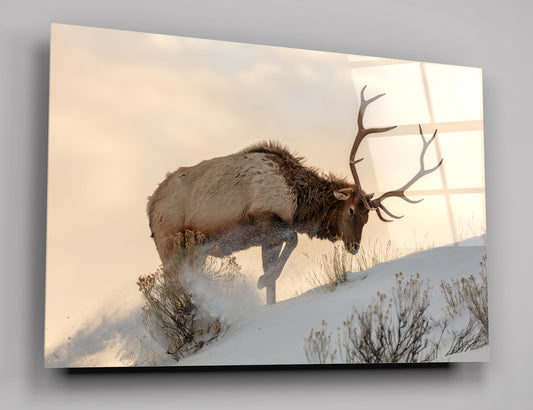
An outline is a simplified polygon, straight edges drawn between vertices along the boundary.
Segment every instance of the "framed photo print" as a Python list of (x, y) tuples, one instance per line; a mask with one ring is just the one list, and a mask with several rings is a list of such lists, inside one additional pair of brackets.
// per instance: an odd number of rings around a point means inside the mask
[(456, 361), (489, 361), (483, 134), (482, 73), (479, 68), (153, 34), (54, 24), (51, 32), (45, 355), (46, 367), (191, 366), (250, 366), (303, 365), (311, 367), (388, 363), (434, 363)]

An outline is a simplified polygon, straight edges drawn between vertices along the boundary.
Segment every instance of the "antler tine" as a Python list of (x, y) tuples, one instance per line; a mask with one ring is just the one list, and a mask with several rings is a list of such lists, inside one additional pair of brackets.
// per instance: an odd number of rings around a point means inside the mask
[(377, 208), (375, 209), (376, 213), (381, 221), (386, 222), (393, 222), (393, 220), (389, 220), (384, 218), (381, 213), (379, 209), (380, 208)]
[(375, 208), (375, 210), (378, 216), (382, 221), (387, 222), (393, 222), (393, 220), (389, 220), (384, 218), (381, 213), (380, 210), (381, 209), (388, 215), (391, 217), (395, 219), (399, 219), (403, 218), (403, 214), (402, 216), (397, 216), (393, 214), (384, 207), (383, 204), (380, 204), (378, 208)]
[(353, 176), (356, 189), (366, 208), (370, 210), (371, 208), (365, 196), (356, 170), (355, 165), (363, 160), (363, 157), (355, 161), (355, 156), (362, 141), (368, 134), (385, 132), (397, 127), (395, 126), (380, 128), (373, 128), (367, 129), (364, 127), (363, 120), (364, 114), (369, 104), (386, 94), (383, 93), (366, 100), (364, 96), (364, 93), (367, 86), (366, 85), (361, 89), (360, 100), (360, 104), (357, 121), (358, 125), (358, 130), (350, 153), (349, 162), (350, 169)]
[[(390, 197), (397, 197), (409, 203), (413, 204), (421, 202), (424, 199), (413, 200), (405, 196), (405, 191), (413, 185), (417, 181), (424, 176), (433, 172), (439, 168), (443, 162), (442, 158), (437, 165), (429, 169), (425, 169), (424, 158), (426, 151), (435, 138), (437, 133), (436, 129), (431, 137), (427, 142), (424, 136), (420, 124), (419, 129), (423, 144), (423, 145), (420, 157), (420, 169), (406, 184), (397, 190), (393, 191), (389, 191), (381, 195), (380, 197), (370, 201), (370, 205), (378, 211), (378, 207), (392, 217), (397, 219), (401, 218), (392, 214), (386, 209), (382, 203), (383, 200)], [(387, 222), (391, 222), (384, 219), (378, 212), (380, 219)]]

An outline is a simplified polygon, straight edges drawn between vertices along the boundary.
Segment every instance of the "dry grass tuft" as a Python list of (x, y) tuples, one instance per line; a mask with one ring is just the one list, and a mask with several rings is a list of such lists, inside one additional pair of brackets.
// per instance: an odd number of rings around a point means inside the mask
[(311, 288), (315, 288), (322, 287), (331, 292), (335, 290), (338, 286), (347, 281), (347, 273), (353, 271), (355, 267), (354, 256), (345, 251), (343, 247), (339, 245), (335, 245), (330, 252), (323, 254), (319, 263), (320, 271), (314, 271), (307, 279)]
[(390, 261), (402, 257), (400, 249), (390, 240), (383, 246), (379, 246), (377, 241), (371, 246), (362, 247), (355, 256), (346, 251), (342, 245), (336, 245), (332, 247), (330, 251), (322, 255), (321, 259), (318, 263), (319, 271), (313, 271), (307, 278), (308, 284), (310, 288), (318, 288), (322, 287), (328, 291), (332, 292), (340, 285), (347, 282), (347, 274), (350, 272), (359, 272), (367, 270), (381, 263)]
[(403, 256), (401, 251), (395, 243), (390, 240), (389, 239), (385, 245), (379, 245), (377, 239), (373, 245), (369, 245), (361, 248), (355, 257), (355, 272), (367, 270), (379, 264), (397, 259)]

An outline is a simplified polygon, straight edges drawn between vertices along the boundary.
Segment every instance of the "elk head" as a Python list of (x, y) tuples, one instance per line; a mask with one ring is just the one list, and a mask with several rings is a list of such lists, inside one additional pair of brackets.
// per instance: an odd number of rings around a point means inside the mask
[[(383, 204), (384, 200), (391, 197), (398, 197), (409, 203), (418, 203), (424, 199), (413, 200), (405, 196), (405, 191), (411, 187), (414, 183), (424, 176), (433, 172), (441, 166), (443, 159), (434, 167), (426, 169), (424, 163), (424, 157), (428, 147), (436, 137), (437, 129), (427, 142), (419, 124), (419, 130), (423, 145), (420, 157), (420, 170), (404, 185), (398, 189), (386, 192), (377, 198), (372, 200), (374, 194), (366, 194), (361, 185), (355, 165), (364, 159), (355, 160), (356, 153), (363, 139), (369, 134), (385, 132), (395, 128), (396, 126), (366, 129), (363, 124), (363, 117), (368, 105), (386, 94), (380, 94), (367, 100), (364, 96), (366, 85), (361, 89), (361, 99), (358, 117), (358, 131), (350, 153), (349, 164), (354, 180), (354, 187), (341, 189), (334, 192), (335, 199), (339, 200), (337, 226), (347, 250), (354, 254), (358, 252), (360, 246), (363, 227), (368, 221), (370, 211), (375, 211), (380, 220), (384, 222), (391, 222), (395, 219), (399, 219), (403, 217), (392, 214)], [(391, 219), (384, 218), (382, 212), (388, 215)]]

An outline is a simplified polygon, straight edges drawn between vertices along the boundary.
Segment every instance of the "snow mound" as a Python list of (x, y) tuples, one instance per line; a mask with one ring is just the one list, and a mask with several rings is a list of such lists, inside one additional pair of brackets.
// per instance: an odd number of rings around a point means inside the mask
[[(330, 293), (311, 292), (268, 306), (258, 306), (257, 301), (245, 292), (241, 295), (226, 296), (216, 292), (206, 283), (200, 282), (195, 285), (195, 299), (215, 315), (218, 310), (231, 325), (226, 333), (194, 355), (175, 362), (157, 342), (143, 334), (143, 326), (139, 314), (140, 308), (131, 312), (130, 316), (113, 321), (104, 316), (97, 326), (91, 325), (79, 331), (66, 343), (46, 356), (46, 363), (48, 367), (95, 366), (161, 365), (198, 366), (225, 365), (267, 365), (308, 364), (304, 349), (304, 341), (312, 329), (319, 330), (324, 320), (334, 334), (355, 307), (363, 308), (371, 303), (378, 291), (391, 296), (397, 273), (403, 272), (404, 277), (419, 274), (422, 281), (427, 279), (432, 287), (432, 297), (428, 313), (435, 319), (443, 318), (445, 301), (439, 289), (439, 283), (479, 273), (481, 259), (486, 253), (484, 238), (473, 238), (456, 246), (446, 246), (409, 255), (390, 262), (380, 264), (366, 271), (348, 274), (348, 281)], [(488, 361), (489, 353), (488, 346), (478, 350), (449, 356), (439, 356), (438, 361)]]

